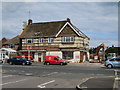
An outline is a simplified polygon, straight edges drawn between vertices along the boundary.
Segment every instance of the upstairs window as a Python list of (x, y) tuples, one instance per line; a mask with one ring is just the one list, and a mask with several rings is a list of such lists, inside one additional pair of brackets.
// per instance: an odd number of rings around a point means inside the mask
[(26, 39), (26, 43), (33, 43), (33, 39)]
[(10, 48), (14, 48), (14, 44), (10, 44), (9, 47)]
[(44, 39), (43, 38), (39, 38), (39, 43), (43, 43)]
[(74, 42), (74, 37), (62, 37), (62, 42)]
[(54, 40), (54, 38), (48, 38), (48, 43), (52, 43)]

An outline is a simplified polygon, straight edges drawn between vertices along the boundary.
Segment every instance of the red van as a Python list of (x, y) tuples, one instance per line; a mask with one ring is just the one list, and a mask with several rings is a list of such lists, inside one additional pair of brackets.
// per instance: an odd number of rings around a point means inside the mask
[(44, 65), (54, 64), (67, 65), (67, 61), (63, 60), (58, 56), (46, 56), (44, 61)]

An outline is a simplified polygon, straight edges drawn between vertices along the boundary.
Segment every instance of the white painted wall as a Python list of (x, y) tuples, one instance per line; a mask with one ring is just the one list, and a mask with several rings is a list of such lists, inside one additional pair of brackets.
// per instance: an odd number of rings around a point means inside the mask
[(41, 62), (45, 61), (43, 59), (43, 53), (41, 53)]
[(62, 52), (60, 51), (48, 51), (47, 53), (46, 51), (46, 56), (50, 55), (59, 56), (61, 59), (62, 57)]
[(74, 51), (73, 56), (74, 54), (74, 60), (77, 62), (81, 61), (80, 60), (80, 51)]
[(34, 56), (34, 61), (37, 62), (38, 62), (38, 53), (35, 53)]
[(88, 60), (90, 59), (90, 55), (89, 52), (87, 52)]

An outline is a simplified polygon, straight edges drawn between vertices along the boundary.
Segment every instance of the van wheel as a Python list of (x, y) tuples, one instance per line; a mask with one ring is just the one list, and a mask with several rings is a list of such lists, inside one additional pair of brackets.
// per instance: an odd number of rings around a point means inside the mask
[(114, 67), (110, 64), (106, 66), (109, 68), (113, 68)]
[(46, 62), (46, 65), (50, 65), (50, 63), (48, 62)]
[(62, 61), (60, 64), (61, 65), (63, 65)]
[(8, 63), (11, 65), (13, 65), (13, 63), (11, 62)]

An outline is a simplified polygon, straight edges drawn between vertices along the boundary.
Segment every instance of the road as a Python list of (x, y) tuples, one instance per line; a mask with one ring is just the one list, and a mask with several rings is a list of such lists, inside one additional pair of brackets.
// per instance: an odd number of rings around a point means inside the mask
[[(48, 65), (38, 64), (34, 64), (30, 66), (14, 65), (3, 64), (2, 67), (3, 72), (2, 75), (2, 84), (0, 84), (2, 87), (3, 88), (76, 88), (76, 85), (81, 84), (87, 80), (94, 77), (96, 78), (99, 77), (114, 77), (114, 69), (108, 69), (104, 67), (99, 64), (70, 64), (62, 66), (58, 65)], [(108, 86), (107, 88), (109, 88)]]

